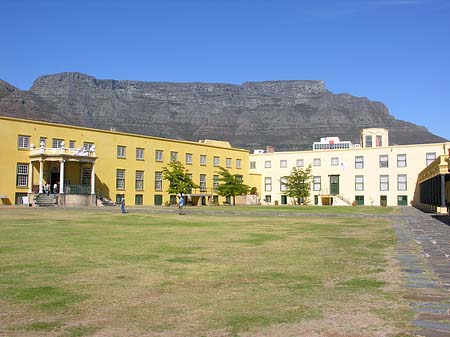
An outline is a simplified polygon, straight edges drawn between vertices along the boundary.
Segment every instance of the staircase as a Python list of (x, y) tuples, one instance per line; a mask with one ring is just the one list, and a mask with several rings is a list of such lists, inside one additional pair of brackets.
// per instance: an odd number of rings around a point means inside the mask
[(341, 196), (337, 195), (333, 196), (333, 205), (336, 206), (350, 206), (351, 204)]
[(40, 194), (35, 196), (35, 204), (40, 207), (55, 206), (56, 206), (56, 199), (54, 194), (47, 195), (45, 194)]

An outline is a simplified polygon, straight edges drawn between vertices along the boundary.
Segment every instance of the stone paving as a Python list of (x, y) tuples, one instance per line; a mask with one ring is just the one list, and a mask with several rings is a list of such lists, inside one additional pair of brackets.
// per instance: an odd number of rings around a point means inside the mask
[(450, 336), (450, 228), (448, 224), (449, 218), (445, 216), (434, 216), (420, 211), (411, 207), (401, 208), (401, 216), (392, 216), (393, 226), (397, 236), (397, 257), (400, 263), (405, 279), (405, 286), (411, 290), (405, 297), (409, 302), (415, 314), (412, 324), (415, 328), (414, 332), (417, 336), (438, 337)]

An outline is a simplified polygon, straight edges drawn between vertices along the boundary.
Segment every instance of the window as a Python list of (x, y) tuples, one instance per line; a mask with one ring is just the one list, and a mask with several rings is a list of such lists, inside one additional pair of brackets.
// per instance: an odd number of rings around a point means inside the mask
[(117, 158), (126, 158), (126, 147), (124, 146), (117, 146)]
[(280, 160), (280, 168), (287, 168), (287, 160)]
[(360, 175), (356, 175), (358, 176), (355, 176), (355, 191), (364, 191), (364, 176)]
[(272, 178), (270, 177), (265, 177), (265, 191), (272, 191)]
[(120, 204), (123, 198), (124, 198), (124, 194), (116, 194), (116, 204)]
[(231, 158), (226, 158), (226, 168), (231, 168)]
[(436, 158), (436, 152), (429, 152), (431, 153), (426, 153), (426, 164), (427, 166), (431, 164)]
[(397, 176), (397, 187), (398, 191), (406, 191), (407, 189), (407, 175), (405, 174), (401, 174)]
[(89, 168), (83, 168), (82, 173), (82, 185), (90, 185), (91, 177), (91, 169)]
[(206, 184), (206, 174), (200, 174), (200, 191), (202, 192), (206, 192), (207, 189)]
[(21, 149), (29, 149), (30, 145), (30, 136), (19, 135), (18, 138), (18, 148)]
[(332, 157), (331, 160), (331, 166), (338, 166), (339, 164), (339, 158), (337, 157)]
[(304, 160), (302, 159), (297, 159), (296, 162), (296, 166), (299, 167), (304, 167)]
[(407, 166), (406, 155), (407, 154), (398, 154), (397, 157), (397, 167), (405, 167)]
[(186, 153), (185, 160), (187, 165), (192, 165), (193, 161), (193, 157), (192, 153)]
[(388, 159), (388, 155), (380, 155), (379, 158), (379, 167), (382, 168), (388, 168), (389, 166)]
[(135, 195), (135, 205), (143, 205), (143, 196), (142, 194), (139, 194)]
[(144, 160), (144, 149), (142, 148), (136, 148), (136, 160)]
[(264, 167), (267, 168), (271, 168), (271, 161), (265, 161)]
[(144, 171), (136, 171), (135, 189), (138, 190), (143, 190), (144, 188)]
[(387, 175), (380, 175), (380, 191), (388, 191), (389, 189), (389, 176)]
[(216, 167), (220, 166), (220, 161), (218, 156), (214, 156), (213, 159), (213, 166)]
[(64, 144), (64, 140), (62, 139), (58, 139), (54, 138), (52, 141), (52, 148), (62, 148), (63, 144)]
[(47, 139), (46, 137), (40, 137), (39, 146), (42, 147), (46, 147), (46, 143)]
[(320, 191), (321, 189), (321, 177), (319, 176), (314, 176), (313, 179), (313, 190), (316, 191)]
[(321, 166), (321, 159), (319, 158), (314, 158), (313, 161), (313, 166)]
[(271, 195), (266, 195), (264, 201), (268, 203), (271, 203)]
[(123, 169), (117, 169), (116, 172), (116, 189), (120, 190), (124, 190), (125, 188), (125, 170)]
[(162, 162), (163, 160), (163, 151), (161, 150), (155, 150), (155, 160), (158, 162)]
[(219, 186), (219, 175), (213, 175), (213, 190), (216, 191), (218, 190)]
[(368, 147), (372, 147), (372, 135), (366, 135), (365, 138), (365, 146)]
[(382, 136), (380, 135), (376, 135), (376, 147), (381, 147), (383, 146), (382, 141)]
[(162, 191), (162, 172), (155, 172), (155, 191)]
[(236, 159), (236, 167), (237, 169), (241, 169), (241, 161), (242, 163), (241, 159)]
[(75, 149), (76, 143), (76, 141), (74, 140), (70, 140), (69, 143), (69, 148), (71, 149)]
[(250, 169), (256, 169), (256, 162), (254, 161), (250, 161)]
[(363, 169), (364, 167), (364, 157), (362, 156), (355, 156), (355, 169)]
[(28, 164), (22, 163), (18, 163), (17, 166), (16, 185), (16, 186), (21, 187), (27, 187), (28, 185)]
[(206, 155), (200, 155), (200, 165), (204, 166), (206, 165), (207, 157)]
[(280, 190), (281, 192), (285, 192), (287, 188), (286, 183), (287, 185), (287, 177), (281, 177), (280, 180)]
[(83, 145), (84, 150), (87, 151), (91, 151), (92, 148), (94, 148), (94, 143), (90, 142), (84, 142)]
[(170, 156), (170, 160), (171, 162), (175, 162), (178, 161), (178, 152), (172, 151), (171, 150)]

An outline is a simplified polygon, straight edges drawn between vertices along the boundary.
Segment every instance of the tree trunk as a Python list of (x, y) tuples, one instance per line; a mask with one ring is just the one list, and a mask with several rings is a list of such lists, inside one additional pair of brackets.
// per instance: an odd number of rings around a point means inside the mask
[(235, 206), (235, 196), (233, 194), (233, 206)]

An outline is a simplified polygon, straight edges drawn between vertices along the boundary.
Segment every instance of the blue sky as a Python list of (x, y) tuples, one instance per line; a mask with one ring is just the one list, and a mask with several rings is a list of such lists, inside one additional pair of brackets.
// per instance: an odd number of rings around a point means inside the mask
[(189, 82), (222, 82), (238, 84), (247, 81), (308, 79), (324, 80), (328, 89), (334, 93), (349, 93), (385, 103), (394, 117), (424, 126), (437, 135), (450, 139), (450, 0), (444, 0), (265, 0), (128, 0), (124, 1), (102, 0), (0, 0), (1, 43), (0, 62), (0, 78), (21, 89), (29, 89), (35, 79), (41, 75), (70, 71), (82, 72), (100, 79)]

